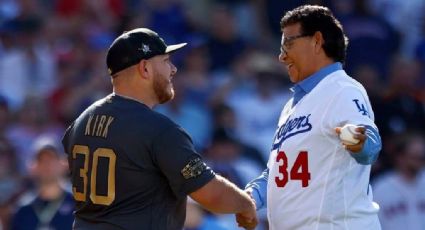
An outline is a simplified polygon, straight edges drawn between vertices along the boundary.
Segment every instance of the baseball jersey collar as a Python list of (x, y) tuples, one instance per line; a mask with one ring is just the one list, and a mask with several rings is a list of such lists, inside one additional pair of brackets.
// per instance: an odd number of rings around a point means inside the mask
[(294, 85), (290, 90), (294, 92), (294, 105), (305, 95), (310, 92), (311, 92), (314, 87), (329, 74), (338, 70), (342, 70), (342, 65), (339, 61), (334, 63), (326, 66), (322, 68), (318, 71), (305, 79), (302, 81)]
[(338, 70), (342, 70), (342, 65), (339, 61), (334, 63), (326, 66), (322, 68), (317, 72), (313, 74), (297, 84), (298, 85), (300, 86), (305, 93), (309, 93), (315, 86), (329, 74)]

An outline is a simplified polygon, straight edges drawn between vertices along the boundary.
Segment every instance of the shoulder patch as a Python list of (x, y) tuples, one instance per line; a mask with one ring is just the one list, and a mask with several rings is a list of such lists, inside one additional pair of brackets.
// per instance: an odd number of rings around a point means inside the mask
[(198, 176), (203, 173), (202, 172), (206, 170), (207, 167), (205, 163), (199, 158), (195, 158), (195, 159), (190, 160), (186, 166), (181, 170), (181, 173), (185, 179), (188, 179), (193, 178)]
[(353, 99), (352, 101), (355, 103), (358, 110), (358, 112), (362, 113), (362, 115), (370, 117), (365, 105), (361, 102), (360, 103), (359, 99)]

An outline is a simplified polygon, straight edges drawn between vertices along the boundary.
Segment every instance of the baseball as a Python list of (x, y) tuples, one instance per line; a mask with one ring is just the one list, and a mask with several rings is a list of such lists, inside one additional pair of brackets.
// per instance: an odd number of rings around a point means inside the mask
[(355, 125), (349, 124), (345, 124), (341, 129), (341, 134), (340, 132), (339, 137), (344, 144), (349, 145), (353, 145), (359, 143), (359, 140), (354, 138), (354, 134), (357, 134), (358, 132), (354, 130), (358, 127)]

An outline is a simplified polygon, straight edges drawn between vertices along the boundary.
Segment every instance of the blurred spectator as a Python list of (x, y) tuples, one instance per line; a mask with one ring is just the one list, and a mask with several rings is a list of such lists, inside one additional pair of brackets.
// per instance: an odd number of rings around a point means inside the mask
[(149, 17), (147, 27), (155, 31), (162, 36), (164, 40), (171, 44), (175, 44), (177, 41), (181, 41), (189, 32), (189, 27), (187, 19), (185, 13), (183, 9), (183, 5), (180, 0), (146, 0), (147, 5), (146, 6), (149, 10)]
[(4, 226), (8, 226), (11, 213), (17, 199), (24, 191), (26, 187), (23, 179), (19, 173), (16, 156), (13, 148), (11, 144), (5, 139), (0, 136), (0, 221)]
[(50, 112), (53, 119), (64, 124), (69, 124), (77, 115), (83, 109), (79, 99), (80, 98), (73, 95), (82, 95), (79, 93), (75, 93), (80, 86), (81, 82), (79, 82), (79, 67), (74, 57), (65, 57), (58, 63), (58, 87), (48, 96), (49, 108)]
[(35, 185), (35, 191), (27, 195), (23, 198), (12, 219), (11, 224), (11, 230), (52, 229), (72, 229), (74, 204), (73, 198), (71, 193), (67, 192), (63, 186), (63, 178), (67, 169), (67, 165), (63, 154), (51, 139), (38, 139), (34, 145), (35, 153), (32, 164), (30, 169), (32, 178)]
[(161, 105), (155, 108), (158, 112), (162, 113), (184, 128), (188, 132), (192, 139), (197, 150), (200, 151), (204, 149), (210, 140), (210, 134), (212, 129), (210, 112), (207, 107), (200, 105), (202, 104), (193, 103), (189, 100), (186, 99), (186, 87), (183, 82), (183, 79), (177, 76), (173, 80), (174, 90), (175, 88), (176, 93), (173, 100), (163, 105)]
[[(278, 60), (265, 53), (253, 52), (255, 53), (244, 53), (240, 59), (235, 63), (234, 78), (230, 80), (218, 90), (215, 92), (234, 110), (236, 117), (236, 134), (238, 139), (242, 142), (253, 146), (261, 152), (264, 160), (268, 160), (268, 154), (272, 144), (271, 140), (276, 130), (276, 123), (282, 110), (278, 106), (283, 106), (289, 98), (290, 94), (289, 87), (283, 77), (283, 74), (279, 72)], [(282, 88), (287, 88), (287, 90), (282, 90)], [(241, 71), (238, 69), (245, 69)]]
[(235, 19), (233, 14), (232, 9), (227, 6), (223, 5), (216, 5), (212, 10), (211, 20), (209, 26), (210, 34), (210, 38), (207, 43), (209, 50), (209, 54), (208, 54), (211, 59), (211, 70), (218, 71), (228, 71), (230, 65), (239, 54), (243, 52), (247, 45), (245, 41), (242, 38), (237, 32), (235, 23)]
[(2, 20), (7, 20), (13, 18), (14, 18), (18, 15), (19, 9), (19, 7), (16, 1), (17, 0), (0, 0), (0, 22), (4, 21)]
[(190, 198), (188, 198), (188, 200), (186, 210), (186, 218), (184, 226), (184, 230), (229, 230), (223, 226), (216, 217), (212, 214), (207, 213), (201, 206)]
[(395, 168), (380, 178), (377, 179), (374, 185), (374, 198), (380, 207), (379, 217), (383, 230), (421, 230), (425, 229), (425, 145), (425, 138), (424, 134), (412, 132), (407, 132), (402, 135), (394, 137), (395, 145), (394, 151), (391, 155), (393, 159)]
[[(214, 171), (236, 184), (241, 188), (262, 171), (262, 165), (255, 161), (246, 154), (244, 146), (239, 142), (230, 136), (223, 130), (215, 130), (211, 143), (204, 154), (206, 161)], [(234, 215), (217, 215), (216, 217), (220, 223), (221, 223), (225, 226), (227, 230), (235, 230), (239, 229), (234, 219)], [(266, 216), (262, 215), (260, 218), (260, 223), (257, 227), (257, 229), (262, 229), (262, 225)]]
[(205, 158), (214, 171), (220, 174), (228, 179), (237, 185), (242, 188), (247, 183), (258, 174), (262, 171), (261, 165), (246, 156), (244, 150), (243, 146), (241, 146), (239, 142), (230, 136), (223, 130), (216, 130), (213, 135), (213, 137), (210, 145), (205, 153)]
[(419, 84), (418, 84), (420, 76), (420, 67), (418, 62), (412, 61), (401, 57), (397, 57), (392, 61), (389, 73), (389, 80), (386, 92), (384, 95), (385, 110), (381, 117), (377, 119), (381, 124), (380, 131), (383, 135), (390, 135), (396, 133), (400, 133), (412, 128), (425, 130), (425, 114), (424, 107), (420, 98), (419, 97), (421, 88)]
[(422, 33), (422, 29), (425, 24), (425, 1), (421, 0), (371, 0), (369, 2), (369, 6), (373, 11), (382, 16), (401, 34), (401, 46), (400, 52), (403, 56), (408, 58), (412, 58), (414, 54), (414, 50), (420, 39), (423, 35)]
[(9, 110), (8, 103), (4, 97), (0, 95), (0, 137), (4, 136), (6, 130), (10, 123), (10, 114)]
[(103, 13), (109, 16), (113, 15), (112, 16), (116, 17), (120, 16), (124, 14), (125, 6), (123, 0), (107, 0), (102, 1), (82, 0), (56, 0), (55, 3), (55, 11), (62, 17), (70, 18), (78, 15), (82, 12), (87, 11), (96, 11), (96, 13)]
[(206, 39), (203, 37), (194, 35), (194, 36), (189, 37), (188, 46), (189, 46), (186, 50), (184, 57), (182, 69), (178, 71), (177, 76), (182, 83), (185, 87), (185, 98), (188, 102), (197, 104), (203, 106), (208, 106), (208, 102), (214, 88), (212, 81), (212, 77), (209, 71), (210, 64), (210, 60), (208, 56), (208, 49), (206, 46)]
[(45, 136), (51, 137), (59, 140), (62, 137), (64, 130), (63, 126), (54, 122), (50, 117), (49, 111), (47, 108), (46, 102), (43, 98), (37, 97), (32, 97), (26, 99), (23, 105), (16, 115), (14, 123), (10, 125), (5, 134), (16, 150), (17, 157), (18, 157), (20, 171), (26, 174), (28, 166), (33, 157), (34, 152), (31, 149), (34, 142), (38, 137)]
[(267, 0), (262, 1), (257, 1), (257, 9), (259, 10), (259, 14), (263, 24), (263, 27), (266, 27), (268, 32), (266, 35), (275, 37), (275, 40), (279, 40), (281, 36), (280, 25), (279, 23), (283, 14), (287, 11), (291, 10), (298, 6), (305, 4), (309, 2), (308, 0), (299, 0), (283, 1)]
[[(27, 96), (34, 95), (47, 96), (56, 85), (55, 76), (55, 71), (56, 63), (50, 48), (42, 38), (41, 32), (44, 25), (42, 19), (36, 15), (30, 15), (26, 16), (22, 16), (9, 22), (4, 23), (9, 24), (16, 40), (15, 46), (5, 47), (0, 61), (0, 93), (4, 95), (9, 101), (12, 110), (16, 110), (20, 107)], [(12, 66), (16, 68), (9, 68)]]
[(345, 17), (341, 22), (349, 39), (349, 45), (347, 50), (346, 69), (349, 74), (360, 65), (365, 64), (370, 65), (378, 71), (380, 78), (385, 79), (390, 61), (392, 56), (398, 50), (399, 36), (389, 23), (377, 16), (371, 13), (367, 6), (366, 0), (356, 0), (354, 3), (354, 7), (353, 12)]
[(90, 104), (100, 98), (106, 95), (111, 91), (108, 77), (106, 77), (106, 67), (103, 59), (104, 55), (104, 50), (92, 47), (93, 48), (89, 48), (80, 44), (73, 47), (73, 50), (59, 62), (58, 69), (59, 74), (58, 81), (58, 87), (54, 90), (53, 90), (48, 99), (49, 101), (50, 110), (55, 121), (59, 121), (66, 125), (67, 125)]
[[(214, 122), (214, 126), (213, 133), (217, 134), (218, 133), (222, 133), (227, 136), (235, 140), (238, 140), (237, 131), (236, 129), (237, 125), (237, 119), (235, 113), (231, 107), (225, 104), (219, 104), (214, 106), (212, 114)], [(239, 144), (245, 157), (252, 160), (262, 167), (266, 166), (267, 159), (264, 159), (263, 154), (259, 152), (256, 148), (251, 145), (251, 143), (245, 143), (238, 141)]]
[(423, 23), (421, 40), (419, 42), (415, 49), (415, 58), (421, 65), (421, 79), (420, 83), (424, 89), (422, 93), (423, 93), (422, 98), (423, 103), (425, 104), (425, 23)]

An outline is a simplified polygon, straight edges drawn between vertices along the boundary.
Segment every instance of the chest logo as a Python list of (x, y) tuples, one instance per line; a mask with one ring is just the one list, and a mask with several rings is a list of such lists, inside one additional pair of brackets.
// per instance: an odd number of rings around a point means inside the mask
[(288, 118), (287, 122), (281, 126), (279, 128), (277, 131), (273, 142), (272, 151), (279, 148), (283, 142), (284, 141), (289, 138), (298, 134), (304, 133), (309, 131), (312, 129), (312, 125), (309, 121), (309, 117), (312, 115), (310, 114), (306, 116), (300, 116), (292, 119)]

